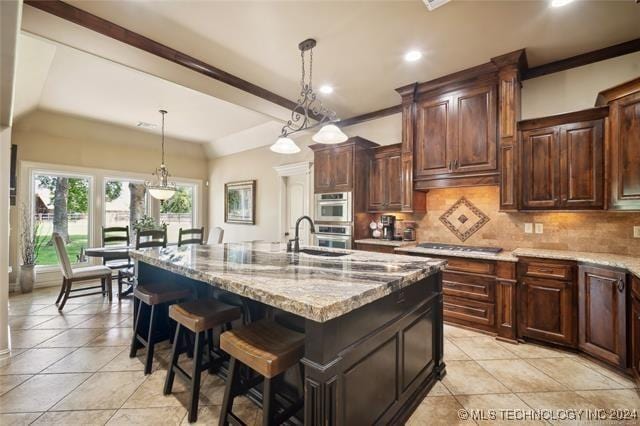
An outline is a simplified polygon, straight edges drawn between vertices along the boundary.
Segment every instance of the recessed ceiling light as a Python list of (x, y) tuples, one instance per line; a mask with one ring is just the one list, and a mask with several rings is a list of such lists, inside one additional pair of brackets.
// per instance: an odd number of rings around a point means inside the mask
[(320, 87), (320, 92), (324, 94), (329, 94), (333, 93), (334, 90), (332, 86), (328, 85), (325, 84)]
[(407, 52), (404, 56), (405, 61), (412, 62), (414, 62), (418, 60), (422, 57), (422, 53), (420, 51), (416, 50), (412, 50)]
[(552, 0), (551, 2), (551, 6), (554, 7), (561, 7), (566, 5), (572, 2), (574, 0)]
[(159, 126), (157, 124), (140, 121), (139, 121), (136, 126), (137, 127), (149, 129), (153, 129)]

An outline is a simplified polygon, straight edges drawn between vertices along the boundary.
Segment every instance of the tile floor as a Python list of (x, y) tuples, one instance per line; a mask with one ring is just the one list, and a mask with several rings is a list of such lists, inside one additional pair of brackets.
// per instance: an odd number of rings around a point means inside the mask
[[(162, 396), (162, 385), (165, 377), (169, 346), (165, 345), (157, 352), (160, 358), (150, 376), (143, 375), (143, 351), (134, 359), (128, 358), (128, 346), (131, 336), (131, 300), (108, 302), (99, 295), (69, 300), (63, 314), (59, 314), (53, 303), (57, 295), (57, 288), (35, 290), (32, 294), (16, 294), (10, 296), (10, 324), (13, 351), (10, 358), (0, 362), (0, 425), (53, 424), (67, 425), (138, 424), (170, 425), (187, 424), (185, 407), (189, 398), (185, 387), (177, 378), (172, 396)], [(425, 425), (469, 423), (503, 424), (524, 422), (491, 420), (463, 421), (458, 416), (459, 410), (510, 410), (619, 409), (640, 410), (640, 399), (632, 379), (577, 355), (530, 344), (512, 345), (475, 332), (445, 325), (445, 356), (447, 375), (441, 383), (437, 383), (407, 423), (414, 425)], [(216, 424), (225, 384), (218, 377), (204, 375), (198, 424)], [(248, 400), (240, 399), (237, 410), (247, 424), (261, 424), (261, 412)], [(524, 423), (549, 423), (530, 421)]]

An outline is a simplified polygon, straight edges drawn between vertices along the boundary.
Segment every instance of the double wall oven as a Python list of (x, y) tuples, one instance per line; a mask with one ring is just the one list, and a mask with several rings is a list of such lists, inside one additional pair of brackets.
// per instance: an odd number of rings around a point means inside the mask
[(350, 249), (352, 240), (352, 222), (353, 218), (352, 209), (352, 192), (338, 192), (336, 193), (329, 193), (315, 194), (315, 210), (316, 232), (314, 236), (315, 245), (331, 248)]

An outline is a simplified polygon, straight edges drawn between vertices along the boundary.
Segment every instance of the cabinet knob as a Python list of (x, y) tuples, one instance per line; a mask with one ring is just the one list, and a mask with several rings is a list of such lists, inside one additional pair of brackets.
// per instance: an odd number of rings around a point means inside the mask
[(625, 284), (623, 279), (620, 279), (619, 278), (617, 287), (619, 292), (623, 292), (625, 287)]

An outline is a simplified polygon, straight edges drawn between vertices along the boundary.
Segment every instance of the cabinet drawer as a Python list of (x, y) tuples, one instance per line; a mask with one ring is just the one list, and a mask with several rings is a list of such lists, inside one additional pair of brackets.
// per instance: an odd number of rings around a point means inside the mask
[(486, 262), (463, 258), (447, 257), (447, 269), (453, 271), (467, 272), (479, 274), (490, 275), (495, 275), (496, 267), (495, 262)]
[(495, 330), (495, 306), (494, 304), (450, 296), (444, 296), (443, 304), (444, 312), (444, 320), (472, 327), (474, 326), (491, 331)]
[(495, 302), (495, 278), (467, 274), (448, 270), (443, 273), (443, 293), (446, 295), (461, 297), (488, 302)]
[(531, 261), (525, 264), (524, 274), (529, 276), (571, 280), (573, 268), (572, 265), (562, 264), (557, 264)]
[(389, 246), (372, 244), (360, 243), (356, 243), (355, 249), (358, 250), (368, 251), (373, 252), (382, 253), (395, 254), (395, 246)]

